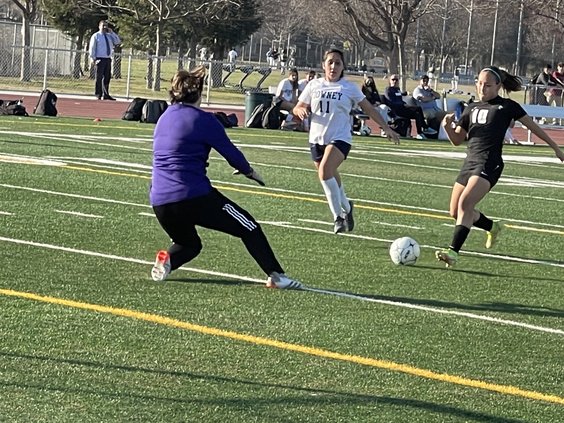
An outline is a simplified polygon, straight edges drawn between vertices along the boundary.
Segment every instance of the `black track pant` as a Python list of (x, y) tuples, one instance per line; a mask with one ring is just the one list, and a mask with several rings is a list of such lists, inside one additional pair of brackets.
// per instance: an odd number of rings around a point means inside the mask
[(284, 273), (261, 227), (250, 214), (215, 189), (207, 195), (179, 202), (152, 207), (161, 226), (170, 237), (173, 243), (169, 249), (172, 271), (195, 258), (200, 252), (202, 248), (201, 240), (197, 233), (196, 226), (212, 229), (240, 238), (251, 255), (267, 276), (274, 272)]
[(423, 112), (420, 106), (401, 105), (399, 106), (393, 106), (392, 111), (398, 116), (411, 119), (415, 119), (418, 134), (422, 134), (424, 129), (428, 127), (424, 117)]

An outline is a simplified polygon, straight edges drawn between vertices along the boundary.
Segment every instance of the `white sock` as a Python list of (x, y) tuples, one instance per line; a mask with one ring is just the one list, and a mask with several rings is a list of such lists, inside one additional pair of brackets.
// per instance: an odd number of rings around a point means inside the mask
[(344, 185), (341, 181), (341, 186), (339, 187), (340, 191), (340, 201), (341, 207), (344, 211), (347, 215), (350, 211), (350, 202), (346, 195), (345, 191), (344, 190)]
[(327, 180), (320, 181), (328, 201), (330, 209), (333, 214), (335, 220), (341, 213), (340, 196), (340, 189), (337, 182), (334, 177)]

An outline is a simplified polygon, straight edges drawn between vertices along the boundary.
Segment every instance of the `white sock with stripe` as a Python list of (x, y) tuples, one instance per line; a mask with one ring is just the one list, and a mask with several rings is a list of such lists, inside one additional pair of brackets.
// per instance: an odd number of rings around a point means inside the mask
[(341, 208), (340, 199), (341, 195), (339, 185), (334, 177), (327, 180), (320, 181), (329, 204), (330, 209), (333, 214), (334, 220), (341, 214)]

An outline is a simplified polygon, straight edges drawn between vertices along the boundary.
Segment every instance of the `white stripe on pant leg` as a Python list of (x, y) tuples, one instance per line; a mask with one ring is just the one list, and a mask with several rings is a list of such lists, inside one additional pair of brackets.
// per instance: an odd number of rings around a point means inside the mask
[(256, 227), (255, 223), (248, 219), (242, 214), (238, 211), (230, 204), (225, 204), (223, 208), (223, 209), (243, 226), (249, 230), (250, 231), (254, 230), (257, 226)]

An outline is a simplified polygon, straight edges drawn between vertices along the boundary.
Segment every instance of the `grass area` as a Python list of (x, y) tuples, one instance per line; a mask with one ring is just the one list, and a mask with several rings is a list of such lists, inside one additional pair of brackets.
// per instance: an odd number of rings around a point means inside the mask
[[(147, 60), (137, 58), (131, 60), (131, 64), (127, 61), (122, 62), (122, 78), (113, 78), (110, 85), (112, 94), (119, 97), (138, 97), (168, 99), (168, 92), (170, 79), (177, 69), (177, 60), (164, 60), (161, 64), (161, 71), (160, 90), (156, 91), (151, 88), (147, 88)], [(225, 81), (225, 86), (214, 86), (210, 91), (209, 103), (244, 105), (244, 93), (239, 87), (244, 74), (240, 69), (229, 75), (226, 71), (222, 71), (219, 81)], [(48, 76), (46, 83), (47, 87), (58, 94), (92, 94), (94, 82), (87, 74), (75, 79), (69, 75), (61, 76)], [(19, 77), (0, 77), (0, 83), (4, 90), (30, 91), (37, 92), (43, 90), (44, 80), (42, 74), (34, 77), (29, 81), (20, 81)], [(273, 70), (261, 84), (261, 88), (267, 90), (269, 86), (277, 86), (277, 84), (288, 75), (281, 75), (280, 70)], [(243, 83), (245, 89), (256, 87), (262, 77), (260, 73), (254, 72), (247, 77)], [(376, 83), (381, 95), (388, 84), (388, 79), (382, 79), (380, 75), (375, 75)], [(406, 89), (411, 93), (419, 81), (410, 78), (406, 80)], [(462, 99), (468, 99), (466, 92), (474, 92), (474, 87), (461, 85), (460, 89), (466, 93), (458, 96)], [(364, 77), (350, 74), (347, 78), (361, 85)], [(438, 92), (451, 88), (450, 83), (438, 83), (436, 88)], [(303, 70), (299, 73), (300, 78), (305, 77), (307, 71)], [(514, 94), (513, 98), (519, 102), (522, 96)]]
[[(201, 229), (204, 249), (198, 258), (172, 274), (168, 283), (154, 284), (148, 275), (156, 251), (170, 243), (148, 207), (152, 125), (115, 120), (97, 124), (85, 119), (3, 116), (0, 126), (0, 257), (3, 275), (0, 285), (1, 420), (17, 422), (183, 421), (294, 422), (554, 422), (561, 420), (564, 401), (563, 337), (564, 333), (564, 263), (562, 211), (564, 181), (562, 169), (548, 147), (505, 146), (505, 175), (480, 207), (487, 214), (509, 224), (495, 250), (484, 249), (485, 233), (473, 230), (456, 268), (446, 269), (434, 260), (433, 251), (451, 241), (452, 223), (446, 214), (452, 184), (460, 166), (464, 150), (439, 141), (404, 140), (398, 147), (379, 137), (356, 137), (351, 154), (341, 169), (348, 195), (355, 201), (357, 226), (352, 234), (333, 235), (330, 213), (309, 157), (306, 134), (237, 128), (227, 131), (268, 183), (264, 188), (236, 175), (222, 158), (212, 154), (208, 174), (220, 190), (252, 213), (261, 223), (287, 273), (305, 283), (305, 291), (278, 291), (262, 288), (265, 278), (237, 239)], [(423, 249), (415, 267), (393, 266), (387, 253), (391, 241), (405, 235), (413, 236)]]

